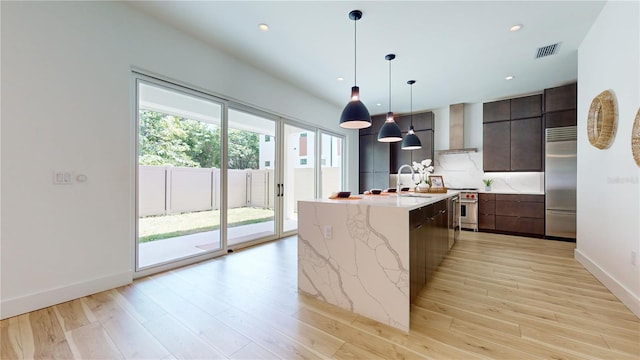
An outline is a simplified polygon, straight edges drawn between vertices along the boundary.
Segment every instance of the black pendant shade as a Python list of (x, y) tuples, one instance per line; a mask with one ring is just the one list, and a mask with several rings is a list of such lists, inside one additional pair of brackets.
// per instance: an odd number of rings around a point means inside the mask
[(401, 129), (395, 121), (393, 116), (393, 112), (391, 112), (391, 61), (396, 58), (395, 54), (389, 54), (385, 56), (385, 59), (389, 61), (389, 111), (385, 122), (379, 131), (377, 140), (380, 142), (397, 142), (402, 141)]
[(416, 80), (410, 80), (406, 82), (411, 86), (411, 96), (410, 119), (410, 126), (408, 134), (404, 138), (401, 145), (401, 149), (406, 150), (412, 150), (421, 149), (422, 147), (420, 139), (415, 134), (412, 119), (412, 87)]
[(340, 126), (349, 129), (362, 129), (371, 126), (371, 117), (369, 112), (365, 105), (359, 100), (359, 87), (355, 86), (352, 89), (352, 95), (351, 100), (343, 110), (340, 121)]
[(402, 141), (402, 137), (401, 130), (397, 123), (394, 121), (392, 111), (387, 114), (387, 119), (379, 131), (377, 140), (380, 142), (395, 142)]
[(349, 18), (354, 21), (354, 85), (352, 88), (352, 92), (351, 99), (342, 112), (340, 122), (340, 127), (350, 129), (359, 129), (366, 128), (371, 126), (371, 117), (367, 108), (359, 99), (359, 88), (357, 84), (357, 36), (356, 22), (362, 18), (362, 12), (358, 10), (354, 10), (349, 13)]

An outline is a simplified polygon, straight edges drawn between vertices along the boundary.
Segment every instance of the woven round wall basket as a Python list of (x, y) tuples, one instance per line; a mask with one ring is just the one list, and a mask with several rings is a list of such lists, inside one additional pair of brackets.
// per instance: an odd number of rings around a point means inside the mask
[(593, 99), (588, 114), (587, 127), (587, 131), (589, 142), (595, 147), (599, 149), (605, 149), (610, 146), (614, 138), (617, 125), (617, 115), (616, 100), (614, 94), (609, 90), (605, 90)]
[(637, 113), (633, 125), (631, 142), (632, 152), (636, 164), (640, 167), (640, 107)]

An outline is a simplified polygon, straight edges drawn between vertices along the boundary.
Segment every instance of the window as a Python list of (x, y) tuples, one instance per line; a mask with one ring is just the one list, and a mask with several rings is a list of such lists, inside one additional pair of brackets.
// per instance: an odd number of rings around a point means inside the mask
[(300, 165), (307, 165), (307, 159), (300, 159)]
[(268, 160), (264, 162), (264, 166), (266, 167), (270, 167), (271, 165), (271, 161)]
[(269, 135), (265, 135), (265, 142), (270, 142), (271, 140), (271, 136)]

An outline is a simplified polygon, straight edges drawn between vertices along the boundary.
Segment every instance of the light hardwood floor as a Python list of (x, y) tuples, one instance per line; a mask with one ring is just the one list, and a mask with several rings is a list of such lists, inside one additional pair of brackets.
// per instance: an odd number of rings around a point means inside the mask
[(461, 241), (456, 244), (412, 307), (411, 332), (405, 333), (312, 299), (297, 293), (297, 239), (293, 237), (245, 250), (217, 259), (137, 280), (132, 284), (1, 321), (1, 358), (115, 359), (120, 358), (163, 359), (167, 358), (296, 359), (334, 358), (339, 359), (543, 359), (640, 359), (640, 320), (573, 259), (574, 244), (570, 243), (490, 234), (463, 232)]

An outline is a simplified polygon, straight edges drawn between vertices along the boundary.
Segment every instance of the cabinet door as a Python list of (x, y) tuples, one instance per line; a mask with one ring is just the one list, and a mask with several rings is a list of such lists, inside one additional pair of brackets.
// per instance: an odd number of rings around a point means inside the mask
[(510, 155), (510, 144), (511, 140), (510, 133), (511, 130), (509, 121), (489, 123), (483, 124), (483, 167), (485, 171), (510, 171), (511, 160)]
[(577, 83), (567, 85), (548, 89), (545, 89), (544, 93), (545, 102), (544, 111), (546, 112), (550, 112), (573, 109), (577, 109)]
[(542, 150), (542, 122), (540, 117), (525, 119), (511, 121), (510, 147), (511, 157), (510, 169), (513, 171), (542, 171), (543, 167), (542, 162), (543, 151)]
[[(400, 166), (404, 164), (411, 164), (412, 158), (412, 152), (420, 150), (401, 150), (401, 142), (390, 143), (390, 155), (389, 172), (395, 174)], [(401, 135), (406, 137), (406, 132)]]
[(572, 126), (577, 126), (577, 112), (574, 108), (573, 110), (560, 111), (554, 112), (550, 112), (545, 114), (545, 128), (550, 128)]
[[(426, 112), (413, 114), (413, 122), (415, 132), (422, 130), (433, 130), (434, 114), (430, 111)], [(404, 129), (406, 128), (402, 128), (401, 127), (402, 131), (409, 131)]]
[(373, 152), (373, 172), (384, 172), (389, 173), (390, 153), (390, 147), (389, 143), (386, 143), (377, 141), (377, 134), (375, 134), (372, 143), (373, 143), (372, 148), (368, 150)]
[(373, 163), (374, 155), (372, 149), (374, 139), (374, 135), (370, 134), (361, 134), (359, 137), (359, 172), (373, 172)]
[(359, 175), (359, 193), (365, 193), (363, 192), (371, 189), (374, 188), (373, 173), (371, 172), (360, 172)]
[(493, 122), (498, 121), (510, 120), (511, 116), (511, 100), (509, 99), (504, 100), (486, 103), (483, 104), (483, 123)]
[(542, 96), (540, 93), (539, 95), (535, 95), (511, 99), (511, 119), (518, 119), (527, 118), (538, 117), (542, 115)]
[(420, 162), (426, 159), (430, 159), (434, 160), (434, 141), (433, 143), (434, 131), (432, 130), (423, 130), (415, 132), (416, 136), (420, 139), (422, 145), (421, 149), (411, 151), (411, 164), (413, 161)]

